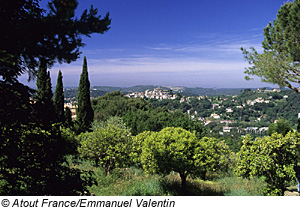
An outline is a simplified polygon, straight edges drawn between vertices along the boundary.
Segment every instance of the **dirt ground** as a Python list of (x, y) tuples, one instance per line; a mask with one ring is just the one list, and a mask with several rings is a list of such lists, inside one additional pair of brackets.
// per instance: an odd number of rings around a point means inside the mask
[(297, 190), (297, 187), (295, 186), (290, 186), (292, 187), (288, 187), (288, 190), (284, 192), (284, 196), (299, 196), (299, 194)]

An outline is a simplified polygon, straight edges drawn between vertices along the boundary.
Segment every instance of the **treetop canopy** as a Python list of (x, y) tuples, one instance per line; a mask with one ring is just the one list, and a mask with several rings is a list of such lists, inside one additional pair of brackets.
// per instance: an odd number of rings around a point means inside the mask
[(49, 11), (47, 12), (41, 8), (39, 4), (40, 0), (12, 0), (10, 1), (1, 1), (0, 14), (0, 26), (2, 30), (0, 37), (1, 44), (0, 47), (0, 74), (4, 81), (12, 82), (16, 81), (17, 76), (23, 73), (28, 73), (30, 79), (35, 78), (37, 70), (40, 61), (44, 61), (50, 68), (55, 62), (64, 63), (69, 63), (76, 60), (80, 54), (79, 48), (85, 45), (82, 41), (82, 35), (89, 36), (93, 33), (103, 34), (110, 29), (111, 20), (108, 12), (102, 19), (97, 9), (91, 6), (89, 10), (84, 10), (79, 19), (75, 15), (75, 10), (79, 3), (75, 0), (52, 0), (48, 3)]

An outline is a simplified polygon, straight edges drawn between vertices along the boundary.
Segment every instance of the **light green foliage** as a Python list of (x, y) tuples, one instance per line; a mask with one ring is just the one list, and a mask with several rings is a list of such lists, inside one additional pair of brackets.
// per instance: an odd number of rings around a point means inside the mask
[(197, 140), (196, 135), (192, 133), (181, 128), (168, 127), (164, 129), (159, 132), (154, 132), (144, 140), (141, 157), (141, 162), (145, 170), (149, 173), (155, 173), (168, 174), (172, 171), (178, 172), (182, 178), (182, 182), (184, 183), (188, 174), (189, 173), (194, 170), (194, 163), (193, 161), (194, 151), (197, 144)]
[(229, 148), (224, 141), (221, 141), (215, 138), (211, 138), (205, 137), (201, 139), (200, 140), (198, 146), (196, 149), (194, 159), (195, 159), (195, 163), (196, 169), (197, 174), (201, 176), (201, 178), (205, 180), (207, 171), (208, 172), (214, 172), (220, 170), (224, 171), (228, 169), (232, 163), (233, 158), (233, 154), (229, 149)]
[(141, 165), (141, 155), (144, 142), (146, 138), (148, 138), (152, 134), (155, 132), (148, 131), (144, 131), (144, 132), (137, 135), (138, 136), (133, 136), (133, 140), (132, 151), (130, 155), (131, 159), (135, 165), (143, 167)]
[(249, 135), (246, 136), (243, 141), (243, 145), (239, 153), (237, 153), (237, 164), (235, 168), (235, 172), (240, 176), (250, 178), (256, 176), (264, 176), (268, 185), (268, 189), (265, 190), (266, 194), (272, 195), (276, 194), (279, 195), (283, 195), (284, 191), (291, 181), (295, 180), (295, 174), (293, 170), (293, 164), (297, 164), (297, 149), (300, 139), (299, 133), (292, 133), (290, 132), (285, 136), (275, 133), (270, 136), (266, 136), (263, 138), (258, 138), (257, 140), (253, 141)]
[(260, 77), (262, 81), (267, 83), (278, 84), (280, 88), (288, 87), (292, 89), (296, 90), (291, 84), (290, 82), (296, 82), (300, 78), (294, 79), (294, 75), (290, 76), (290, 70), (298, 70), (297, 65), (294, 66), (291, 58), (287, 56), (282, 53), (278, 53), (275, 51), (266, 51), (260, 54), (253, 48), (251, 48), (250, 51), (242, 49), (245, 59), (249, 62), (251, 66), (246, 69), (245, 74), (247, 73), (246, 80), (251, 80), (249, 76), (256, 76)]
[(80, 144), (79, 151), (82, 156), (95, 161), (97, 166), (100, 162), (100, 164), (105, 170), (105, 174), (108, 175), (111, 170), (115, 168), (125, 167), (130, 164), (130, 160), (129, 156), (131, 151), (132, 139), (130, 132), (126, 129), (123, 129), (113, 125), (109, 125), (106, 127), (100, 127), (92, 132), (88, 133), (84, 133), (79, 136)]
[(152, 132), (149, 136), (145, 137), (146, 133), (144, 133), (137, 138), (144, 139), (143, 142), (141, 154), (141, 162), (145, 170), (149, 173), (169, 174), (171, 171), (178, 172), (182, 181), (182, 186), (185, 186), (186, 179), (188, 175), (200, 175), (210, 170), (213, 170), (221, 167), (224, 163), (225, 158), (222, 153), (227, 152), (229, 148), (222, 142), (220, 143), (215, 139), (204, 138), (199, 141), (195, 134), (181, 128), (168, 127), (158, 132)]
[[(264, 52), (260, 54), (253, 48), (249, 51), (242, 49), (245, 59), (252, 65), (244, 72), (249, 75), (261, 77), (262, 81), (277, 84), (281, 87), (288, 87), (299, 93), (300, 89), (295, 87), (295, 83), (299, 85), (300, 77), (300, 72), (299, 61), (300, 57), (299, 52), (299, 35), (300, 29), (298, 26), (299, 21), (300, 3), (298, 0), (293, 2), (288, 2), (281, 7), (278, 12), (277, 18), (264, 29), (264, 34), (265, 38), (263, 42), (263, 46)], [(245, 79), (250, 79), (248, 75)]]
[(126, 130), (130, 131), (130, 130), (123, 121), (124, 120), (120, 117), (116, 116), (111, 116), (111, 117), (106, 120), (108, 121), (100, 121), (100, 122), (95, 120), (92, 124), (92, 130), (96, 130), (97, 128), (110, 126), (114, 126), (118, 127), (122, 129), (126, 129)]

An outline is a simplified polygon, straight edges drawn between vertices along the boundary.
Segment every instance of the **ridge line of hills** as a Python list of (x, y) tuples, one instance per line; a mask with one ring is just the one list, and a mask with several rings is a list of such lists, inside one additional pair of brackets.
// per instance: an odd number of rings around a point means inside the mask
[[(248, 89), (255, 90), (259, 89), (263, 89), (270, 90), (275, 88), (266, 87), (260, 88), (213, 88), (191, 87), (163, 86), (155, 85), (135, 85), (137, 86), (129, 87), (123, 87), (101, 86), (91, 86), (91, 97), (96, 97), (105, 95), (107, 93), (115, 91), (119, 91), (124, 94), (127, 94), (135, 92), (144, 92), (145, 90), (149, 90), (153, 91), (156, 88), (160, 88), (164, 90), (171, 90), (175, 93), (179, 93), (183, 95), (184, 96), (203, 96), (207, 95), (207, 96), (230, 95), (239, 95), (243, 90)], [(77, 88), (79, 87), (64, 87), (65, 91), (65, 97), (68, 98), (76, 97), (77, 95)]]

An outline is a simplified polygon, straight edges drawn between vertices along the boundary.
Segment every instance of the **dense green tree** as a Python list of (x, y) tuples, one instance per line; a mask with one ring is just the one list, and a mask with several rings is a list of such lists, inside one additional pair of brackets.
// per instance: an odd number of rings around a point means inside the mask
[(133, 135), (136, 135), (142, 132), (147, 131), (159, 131), (164, 128), (169, 127), (180, 127), (192, 132), (195, 132), (196, 136), (199, 138), (203, 137), (206, 131), (203, 125), (200, 121), (193, 120), (186, 114), (179, 110), (174, 112), (170, 112), (163, 108), (159, 107), (145, 111), (140, 110), (127, 112), (123, 118), (125, 122), (132, 130)]
[(82, 133), (79, 137), (80, 141), (80, 145), (79, 149), (78, 149), (82, 156), (95, 162), (96, 166), (101, 165), (104, 169), (107, 176), (112, 170), (116, 168), (127, 167), (131, 165), (130, 159), (130, 155), (132, 148), (132, 138), (130, 133), (128, 129), (121, 128), (118, 126), (109, 124), (105, 127), (100, 127), (96, 128), (93, 132), (87, 133)]
[(47, 86), (48, 76), (47, 69), (46, 65), (44, 61), (41, 61), (40, 64), (37, 76), (36, 84), (37, 88), (37, 102), (45, 103), (52, 99), (52, 95), (47, 91)]
[(146, 111), (140, 110), (127, 112), (124, 116), (123, 118), (128, 127), (130, 127), (132, 131), (133, 135), (137, 135), (139, 133), (146, 131), (159, 131), (165, 127), (169, 125), (171, 115), (163, 108), (157, 108), (150, 110)]
[(284, 119), (280, 119), (275, 123), (270, 124), (268, 129), (267, 134), (270, 135), (277, 132), (278, 134), (282, 134), (284, 137), (288, 132), (293, 130), (288, 121)]
[(300, 138), (299, 133), (293, 133), (289, 132), (285, 137), (281, 134), (275, 133), (270, 136), (266, 136), (262, 138), (257, 138), (254, 142), (248, 134), (244, 139), (240, 152), (237, 153), (237, 163), (235, 167), (235, 170), (238, 175), (248, 178), (255, 176), (264, 176), (266, 181), (268, 184), (268, 188), (264, 192), (269, 195), (283, 195), (286, 189), (295, 178), (295, 173), (292, 165), (297, 164), (298, 156), (298, 150)]
[(151, 105), (146, 101), (144, 99), (138, 98), (139, 99), (129, 98), (125, 97), (120, 91), (113, 91), (115, 92), (108, 93), (103, 96), (99, 97), (98, 98), (93, 100), (93, 108), (95, 112), (95, 120), (100, 121), (105, 121), (111, 117), (112, 116), (116, 116), (120, 117), (124, 116), (127, 112), (132, 111), (134, 112), (138, 110), (148, 110), (152, 109)]
[(202, 122), (198, 120), (194, 120), (190, 118), (187, 114), (183, 113), (180, 111), (175, 111), (172, 113), (170, 113), (170, 121), (166, 123), (166, 125), (174, 127), (180, 127), (185, 129), (191, 132), (194, 132), (195, 134), (198, 138), (202, 138), (206, 133), (206, 130)]
[(90, 84), (88, 76), (87, 62), (86, 57), (84, 57), (82, 71), (80, 78), (80, 82), (79, 83), (77, 101), (78, 105), (77, 112), (77, 121), (79, 125), (81, 133), (82, 131), (86, 131), (89, 129), (94, 118), (94, 112), (91, 105), (90, 92)]
[[(158, 132), (145, 132), (136, 136), (135, 141), (135, 145), (137, 150), (137, 154), (132, 154), (135, 161), (140, 161), (144, 169), (149, 173), (157, 173), (166, 175), (173, 171), (174, 171), (180, 174), (182, 187), (186, 186), (186, 180), (189, 175), (194, 176), (200, 176), (204, 179), (207, 172), (223, 169), (229, 165), (231, 152), (229, 151), (228, 147), (225, 143), (213, 138), (204, 138), (199, 141), (195, 134), (182, 128), (168, 127)], [(139, 153), (141, 158), (136, 158)]]
[(57, 79), (57, 83), (55, 91), (54, 100), (54, 105), (57, 118), (57, 121), (63, 123), (65, 121), (64, 118), (64, 94), (63, 87), (62, 74), (60, 70), (59, 71)]
[[(234, 130), (229, 133), (224, 133), (221, 135), (222, 134), (215, 132), (217, 133), (213, 134), (210, 135), (216, 138), (221, 141), (224, 141), (229, 148), (232, 152), (236, 153), (240, 150), (241, 146), (241, 134)], [(220, 129), (216, 131), (219, 131), (223, 128)]]
[(182, 187), (186, 187), (186, 180), (188, 175), (192, 173), (195, 169), (195, 161), (194, 157), (197, 146), (198, 140), (194, 134), (184, 129), (180, 128), (169, 127), (164, 129), (159, 132), (154, 132), (144, 140), (142, 148), (141, 157), (141, 162), (145, 170), (149, 173), (157, 173), (166, 175), (173, 171), (178, 172), (181, 178), (181, 183)]
[(232, 166), (233, 154), (225, 142), (214, 138), (213, 138), (204, 137), (200, 139), (194, 155), (195, 163), (196, 168), (194, 172), (204, 180), (206, 179), (207, 173), (214, 173), (218, 171), (221, 171), (226, 172)]
[[(143, 168), (141, 160), (141, 155), (143, 147), (144, 149), (143, 145), (146, 138), (148, 138), (152, 134), (155, 132), (149, 131), (144, 131), (144, 132), (137, 134), (139, 135), (133, 136), (132, 152), (131, 150), (130, 158), (132, 161), (133, 165), (137, 166), (141, 168)], [(145, 147), (147, 147), (146, 145)]]
[[(300, 29), (298, 25), (300, 20), (299, 16), (300, 10), (300, 1), (286, 2), (278, 11), (277, 18), (264, 29), (263, 53), (259, 53), (253, 48), (249, 51), (242, 48), (245, 59), (251, 64), (244, 73), (251, 76), (257, 76), (261, 78), (261, 80), (270, 83), (277, 84), (281, 87), (288, 87), (298, 93), (300, 92), (300, 88), (295, 86), (300, 84), (300, 69), (299, 65), (300, 57), (300, 51), (298, 43), (300, 36)], [(245, 77), (249, 80), (249, 76)]]

